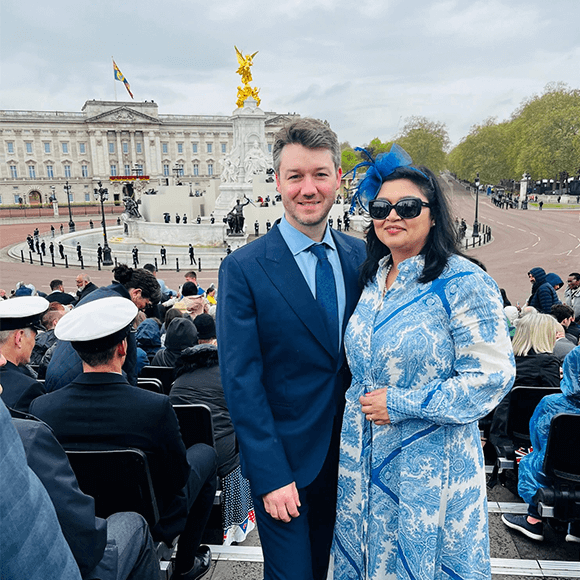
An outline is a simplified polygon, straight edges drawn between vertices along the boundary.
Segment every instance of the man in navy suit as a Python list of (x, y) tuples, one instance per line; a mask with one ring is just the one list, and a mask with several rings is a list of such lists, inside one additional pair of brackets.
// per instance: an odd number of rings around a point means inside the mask
[[(366, 256), (363, 242), (327, 228), (327, 219), (341, 181), (340, 150), (336, 136), (324, 123), (311, 119), (299, 119), (277, 133), (273, 154), (277, 184), (286, 215), (265, 235), (226, 257), (220, 269), (219, 284), (220, 305), (217, 311), (218, 344), (222, 382), (239, 443), (243, 472), (251, 483), (264, 557), (265, 579), (321, 580), (326, 578), (335, 514), (338, 449), (344, 394), (350, 379), (342, 343), (343, 330), (359, 299), (358, 268)], [(334, 314), (324, 298), (333, 295)], [(318, 277), (324, 261), (325, 275)]]

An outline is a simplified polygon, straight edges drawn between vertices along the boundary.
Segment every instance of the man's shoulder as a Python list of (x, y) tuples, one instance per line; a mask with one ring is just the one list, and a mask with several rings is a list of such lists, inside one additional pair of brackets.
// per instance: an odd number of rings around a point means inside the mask
[(335, 230), (332, 231), (333, 235), (336, 240), (358, 251), (366, 252), (366, 246), (365, 241), (361, 239), (351, 235)]

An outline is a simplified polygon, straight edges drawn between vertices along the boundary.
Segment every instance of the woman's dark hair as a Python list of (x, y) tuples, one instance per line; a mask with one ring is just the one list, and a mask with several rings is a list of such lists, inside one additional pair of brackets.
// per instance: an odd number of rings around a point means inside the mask
[(156, 278), (152, 273), (144, 269), (133, 269), (124, 264), (120, 264), (113, 269), (114, 280), (120, 283), (128, 290), (135, 288), (141, 290), (141, 294), (145, 299), (149, 299), (153, 305), (160, 302), (161, 296), (161, 290)]
[[(434, 222), (424, 246), (420, 253), (425, 259), (424, 267), (418, 282), (426, 283), (434, 280), (439, 276), (447, 264), (449, 257), (453, 254), (463, 255), (456, 246), (456, 233), (454, 228), (448, 203), (436, 177), (430, 170), (422, 166), (416, 166), (420, 171), (428, 176), (428, 180), (418, 172), (406, 167), (399, 167), (382, 182), (400, 179), (406, 179), (412, 182), (419, 188), (430, 204), (431, 216)], [(361, 267), (360, 282), (363, 287), (376, 276), (379, 261), (384, 257), (390, 254), (390, 249), (378, 239), (372, 220), (365, 232), (367, 245), (367, 258)]]
[(198, 293), (198, 288), (196, 284), (192, 282), (188, 281), (188, 282), (184, 283), (181, 290), (182, 296), (196, 296)]
[(166, 311), (164, 321), (165, 329), (167, 329), (170, 323), (174, 318), (178, 318), (182, 317), (182, 315), (181, 311), (176, 308), (171, 308)]

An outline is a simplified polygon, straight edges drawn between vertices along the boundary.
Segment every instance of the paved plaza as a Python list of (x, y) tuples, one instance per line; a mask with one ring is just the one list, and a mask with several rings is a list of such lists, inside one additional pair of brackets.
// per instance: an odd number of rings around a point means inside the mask
[[(489, 273), (507, 293), (512, 302), (523, 304), (529, 295), (530, 289), (527, 273), (532, 267), (539, 266), (565, 279), (568, 273), (580, 270), (580, 209), (536, 210), (502, 210), (493, 205), (484, 194), (479, 200), (479, 222), (492, 227), (492, 240), (489, 244), (468, 251), (485, 264)], [(516, 484), (514, 477), (508, 477), (506, 487), (498, 486), (488, 491), (493, 578), (580, 578), (580, 545), (565, 543), (563, 529), (546, 528), (546, 541), (539, 544), (508, 531), (500, 520), (501, 512), (522, 512), (526, 508), (514, 493)], [(74, 281), (80, 270), (76, 261), (71, 261), (71, 268), (32, 265), (11, 259), (8, 255), (8, 247), (24, 242), (28, 234), (38, 227), (41, 235), (50, 235), (50, 217), (41, 221), (20, 223), (5, 220), (0, 226), (0, 287), (8, 292), (20, 281), (34, 284), (39, 290), (48, 291), (50, 279), (59, 278), (63, 280), (66, 292), (74, 292), (76, 288)], [(237, 578), (260, 580), (263, 575), (258, 534), (254, 531), (243, 545), (226, 548), (219, 546), (214, 547), (214, 562), (211, 572), (205, 577), (211, 580), (226, 580)], [(470, 227), (473, 222), (476, 198), (457, 183), (449, 180), (448, 189), (455, 215), (465, 218)], [(164, 270), (158, 275), (173, 289), (183, 283), (183, 274), (191, 268), (187, 263), (182, 265), (181, 271)], [(97, 285), (110, 284), (112, 277), (109, 267), (100, 271), (88, 267), (86, 271)], [(199, 284), (205, 288), (212, 283), (217, 283), (217, 270), (203, 271), (198, 274)], [(88, 228), (88, 218), (76, 220), (79, 229)], [(113, 217), (109, 225), (116, 224)], [(559, 293), (563, 299), (563, 289)]]

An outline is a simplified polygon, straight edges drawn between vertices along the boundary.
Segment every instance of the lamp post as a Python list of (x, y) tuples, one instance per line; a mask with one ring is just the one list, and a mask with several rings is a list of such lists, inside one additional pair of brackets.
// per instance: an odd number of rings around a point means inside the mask
[(98, 183), (98, 189), (94, 188), (95, 199), (99, 201), (101, 205), (102, 221), (104, 241), (103, 252), (103, 258), (102, 265), (107, 266), (113, 265), (113, 261), (111, 257), (111, 250), (108, 244), (106, 229), (105, 217), (104, 208), (104, 201), (108, 199), (108, 189), (102, 187), (102, 183), (100, 180)]
[(70, 191), (73, 187), (69, 185), (68, 180), (67, 180), (65, 185), (64, 188), (66, 192), (68, 206), (69, 216), (69, 233), (75, 231), (75, 224), (73, 220), (71, 207), (70, 202)]
[(479, 194), (479, 185), (480, 187), (479, 173), (477, 173), (475, 181), (476, 195), (475, 213), (475, 217), (473, 225), (472, 237), (476, 237), (479, 236), (478, 208)]

